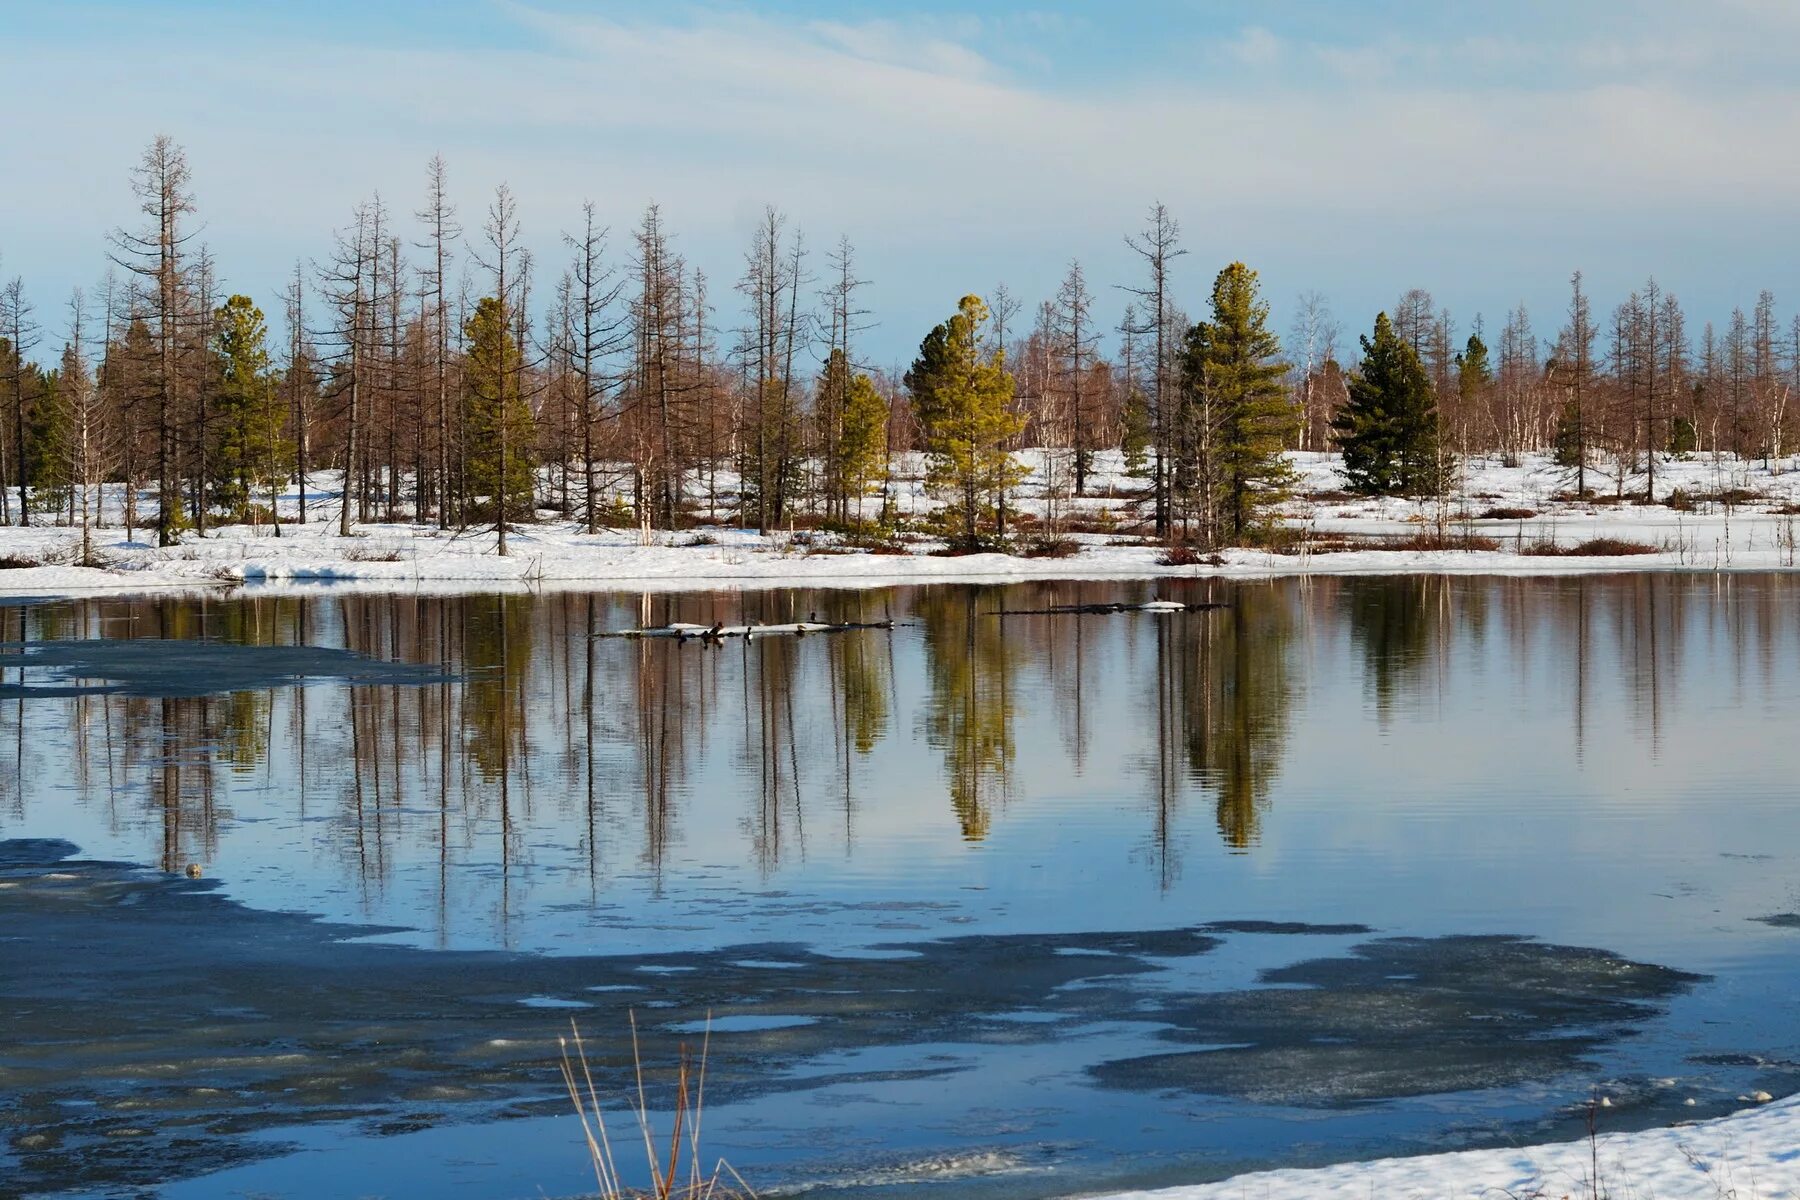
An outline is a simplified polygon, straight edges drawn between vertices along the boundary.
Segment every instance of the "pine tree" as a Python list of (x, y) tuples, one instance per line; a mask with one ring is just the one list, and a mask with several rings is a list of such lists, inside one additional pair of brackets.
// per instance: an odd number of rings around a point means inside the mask
[(1436, 409), (1432, 385), (1417, 353), (1397, 335), (1385, 312), (1377, 316), (1372, 336), (1360, 338), (1364, 356), (1348, 387), (1349, 399), (1332, 422), (1336, 441), (1342, 452), (1346, 478), (1353, 490), (1367, 494), (1435, 495), (1441, 492), (1450, 471), (1439, 452)]
[(472, 495), (487, 498), (488, 510), (497, 524), (530, 516), (533, 480), (529, 449), (533, 433), (532, 413), (519, 388), (520, 350), (513, 331), (513, 317), (499, 298), (483, 297), (465, 323), (465, 376), (469, 394), (467, 414), (469, 487)]
[(274, 482), (290, 451), (281, 435), (283, 415), (273, 376), (264, 315), (247, 296), (233, 295), (215, 311), (213, 349), (218, 359), (219, 385), (216, 406), (220, 441), (213, 454), (213, 502), (229, 511), (240, 512), (249, 504), (255, 484)]
[(1210, 495), (1206, 506), (1213, 538), (1224, 537), (1239, 543), (1250, 532), (1259, 514), (1286, 498), (1294, 474), (1282, 451), (1297, 429), (1284, 380), (1289, 367), (1279, 360), (1279, 340), (1267, 327), (1269, 308), (1259, 297), (1256, 273), (1240, 262), (1230, 264), (1217, 275), (1211, 298), (1212, 319), (1195, 330), (1202, 336), (1190, 339), (1189, 383), (1202, 391), (1210, 416)]
[(857, 500), (856, 519), (861, 521), (861, 502), (883, 466), (887, 444), (888, 405), (867, 374), (856, 374), (850, 380), (843, 407), (834, 459), (834, 474), (845, 490), (845, 497)]
[(1147, 402), (1141, 391), (1133, 386), (1122, 405), (1120, 447), (1124, 462), (1125, 474), (1135, 478), (1145, 478), (1148, 474), (1147, 458), (1152, 432)]
[(1494, 376), (1487, 347), (1478, 334), (1471, 334), (1463, 351), (1455, 356), (1459, 395), (1466, 411), (1479, 402), (1486, 389), (1493, 381)]
[(984, 329), (990, 314), (979, 296), (963, 297), (954, 316), (932, 330), (922, 343), (919, 356), (906, 376), (929, 458), (927, 486), (956, 496), (954, 516), (960, 527), (953, 542), (969, 549), (980, 545), (979, 523), (990, 510), (989, 498), (1001, 498), (1024, 477), (1025, 470), (1013, 462), (1005, 443), (1022, 431), (1024, 420), (1009, 409), (1015, 382), (1005, 368), (1004, 351), (987, 352)]

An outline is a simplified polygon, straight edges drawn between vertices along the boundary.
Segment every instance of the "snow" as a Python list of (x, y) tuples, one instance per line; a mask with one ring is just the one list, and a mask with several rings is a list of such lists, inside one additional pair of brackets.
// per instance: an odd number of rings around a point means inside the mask
[[(1385, 1159), (1323, 1168), (1256, 1172), (1209, 1184), (1121, 1194), (1107, 1200), (1416, 1200), (1479, 1200), (1608, 1196), (1615, 1200), (1722, 1200), (1726, 1197), (1767, 1200), (1800, 1194), (1800, 1097), (1794, 1097), (1715, 1120), (1565, 1143)], [(1598, 1189), (1594, 1188), (1594, 1154), (1598, 1157)]]
[[(794, 586), (868, 587), (927, 582), (1425, 572), (1541, 574), (1629, 570), (1794, 570), (1800, 536), (1800, 508), (1800, 470), (1792, 460), (1768, 465), (1711, 455), (1657, 464), (1657, 491), (1666, 500), (1674, 488), (1700, 499), (1689, 510), (1611, 500), (1617, 482), (1596, 469), (1589, 474), (1590, 489), (1608, 494), (1598, 500), (1570, 501), (1571, 473), (1538, 454), (1511, 466), (1481, 458), (1464, 464), (1454, 498), (1444, 503), (1348, 496), (1334, 455), (1299, 452), (1291, 456), (1301, 481), (1283, 519), (1315, 540), (1390, 538), (1439, 529), (1496, 539), (1496, 551), (1426, 551), (1354, 548), (1289, 554), (1232, 549), (1199, 566), (1162, 566), (1160, 548), (1141, 539), (1100, 532), (1075, 534), (1080, 553), (1060, 559), (1005, 555), (933, 556), (934, 543), (919, 539), (908, 554), (876, 554), (839, 544), (830, 534), (757, 533), (718, 526), (642, 537), (635, 528), (587, 534), (577, 521), (549, 519), (515, 528), (502, 559), (492, 530), (460, 533), (401, 522), (358, 524), (350, 538), (337, 536), (335, 478), (323, 472), (309, 482), (308, 522), (294, 525), (297, 495), (285, 496), (282, 537), (267, 527), (225, 526), (166, 549), (126, 538), (118, 527), (119, 489), (107, 494), (108, 525), (94, 534), (103, 569), (77, 567), (79, 532), (66, 526), (0, 527), (0, 557), (45, 564), (0, 570), (0, 594), (131, 592), (160, 587), (247, 585), (283, 591), (350, 584), (362, 590), (453, 591), (607, 587), (652, 590)], [(1132, 499), (1142, 483), (1127, 476), (1117, 451), (1100, 455), (1086, 498), (1051, 497), (1028, 483), (1012, 507), (1017, 514), (1104, 529), (1142, 519)], [(1600, 536), (1650, 544), (1656, 553), (1614, 558), (1533, 556), (1521, 553), (1537, 541), (1568, 545)], [(934, 506), (910, 460), (896, 483), (896, 508), (919, 514)], [(1041, 480), (1050, 464), (1041, 450), (1019, 456)], [(1730, 491), (1755, 497), (1733, 505), (1703, 498)], [(1485, 519), (1494, 510), (1531, 510), (1530, 518)], [(1632, 477), (1624, 490), (1641, 493), (1642, 477)]]

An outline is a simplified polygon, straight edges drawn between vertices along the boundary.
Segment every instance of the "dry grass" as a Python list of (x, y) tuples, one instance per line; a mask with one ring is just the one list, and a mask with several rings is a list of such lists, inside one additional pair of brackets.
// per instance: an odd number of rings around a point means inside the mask
[(581, 1121), (587, 1150), (601, 1200), (754, 1200), (755, 1193), (723, 1158), (706, 1171), (702, 1166), (701, 1135), (707, 1056), (710, 1040), (710, 1016), (697, 1061), (684, 1043), (676, 1075), (671, 1128), (660, 1137), (652, 1124), (634, 1013), (630, 1019), (636, 1094), (633, 1116), (643, 1145), (650, 1183), (647, 1187), (627, 1186), (621, 1173), (578, 1026), (571, 1020), (571, 1036), (561, 1040), (561, 1071), (569, 1096)]
[(1538, 515), (1536, 510), (1516, 507), (1494, 507), (1481, 512), (1478, 519), (1487, 520), (1524, 520), (1533, 518)]
[(0, 555), (0, 570), (33, 568), (43, 565), (40, 561), (23, 555)]

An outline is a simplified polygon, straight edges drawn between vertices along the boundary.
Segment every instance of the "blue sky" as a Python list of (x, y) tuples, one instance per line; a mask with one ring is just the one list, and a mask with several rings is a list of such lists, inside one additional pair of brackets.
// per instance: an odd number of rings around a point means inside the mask
[(1122, 242), (1154, 200), (1168, 204), (1186, 230), (1178, 286), (1196, 311), (1218, 266), (1240, 258), (1258, 269), (1284, 329), (1300, 291), (1323, 292), (1350, 338), (1407, 287), (1427, 287), (1462, 324), (1525, 302), (1544, 337), (1559, 323), (1569, 272), (1582, 268), (1603, 307), (1653, 273), (1685, 301), (1695, 328), (1768, 289), (1800, 306), (1794, 197), (1800, 180), (1800, 91), (1789, 60), (1800, 39), (1800, 6), (1780, 0), (1471, 4), (1451, 0), (1241, 5), (1194, 0), (1052, 6), (1013, 2), (624, 4), (593, 0), (323, 0), (287, 5), (182, 0), (129, 4), (0, 2), (0, 74), (31, 114), (8, 128), (0, 202), (0, 273), (22, 275), (48, 326), (71, 288), (100, 276), (106, 231), (134, 219), (127, 172), (147, 140), (165, 131), (188, 147), (205, 231), (228, 286), (272, 303), (294, 260), (321, 256), (358, 201), (376, 190), (403, 216), (419, 204), (425, 160), (442, 151), (466, 223), (473, 227), (498, 181), (512, 185), (541, 268), (552, 268), (586, 198), (622, 238), (648, 200), (659, 202), (684, 254), (709, 274), (720, 317), (729, 324), (744, 244), (764, 203), (783, 208), (820, 252), (845, 234), (857, 245), (879, 327), (867, 336), (868, 357), (896, 363), (963, 293), (1004, 281), (1029, 304), (1050, 293), (1070, 258), (1082, 259), (1109, 322), (1136, 270)]

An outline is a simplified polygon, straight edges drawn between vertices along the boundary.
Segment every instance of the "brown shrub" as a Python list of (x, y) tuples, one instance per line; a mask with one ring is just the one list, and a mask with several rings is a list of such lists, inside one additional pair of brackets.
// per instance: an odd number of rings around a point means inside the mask
[(1019, 551), (1023, 557), (1061, 559), (1073, 557), (1080, 553), (1082, 545), (1071, 537), (1051, 537), (1036, 538), (1024, 544)]
[(1209, 567), (1216, 567), (1225, 561), (1216, 554), (1202, 554), (1198, 547), (1191, 545), (1173, 545), (1156, 556), (1157, 566), (1162, 567), (1198, 567), (1203, 563)]
[(1656, 546), (1613, 537), (1601, 537), (1587, 540), (1572, 546), (1561, 546), (1553, 542), (1543, 541), (1530, 544), (1522, 548), (1521, 553), (1528, 556), (1553, 557), (1614, 557), (1653, 554), (1658, 552)]
[(1409, 537), (1390, 542), (1373, 544), (1368, 548), (1422, 551), (1493, 551), (1500, 549), (1500, 543), (1493, 538), (1465, 533), (1441, 533), (1423, 531)]
[(1494, 507), (1486, 510), (1479, 514), (1479, 519), (1488, 520), (1523, 520), (1532, 518), (1537, 515), (1536, 510), (1526, 508), (1504, 507)]

